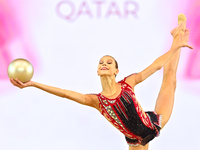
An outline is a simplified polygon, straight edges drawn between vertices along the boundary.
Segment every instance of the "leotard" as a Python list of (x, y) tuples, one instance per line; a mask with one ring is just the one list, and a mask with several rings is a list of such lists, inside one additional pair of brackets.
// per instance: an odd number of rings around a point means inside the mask
[(144, 112), (137, 101), (134, 92), (133, 93), (132, 88), (128, 83), (124, 82), (127, 80), (126, 79), (125, 77), (121, 82), (117, 82), (121, 84), (121, 93), (114, 99), (110, 99), (102, 95), (101, 93), (97, 94), (99, 101), (99, 107), (103, 116), (113, 125), (120, 131), (124, 134), (127, 142), (130, 146), (146, 145), (146, 144), (157, 136), (158, 136), (161, 128), (161, 115), (159, 115), (152, 111), (153, 112)]

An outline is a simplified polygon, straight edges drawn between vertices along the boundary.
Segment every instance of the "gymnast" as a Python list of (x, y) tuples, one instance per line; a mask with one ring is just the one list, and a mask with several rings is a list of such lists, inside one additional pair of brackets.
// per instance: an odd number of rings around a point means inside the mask
[[(126, 77), (122, 81), (116, 82), (115, 78), (119, 71), (117, 61), (111, 56), (106, 55), (101, 58), (98, 65), (97, 73), (100, 77), (102, 88), (102, 92), (98, 94), (82, 94), (72, 91), (49, 86), (45, 85), (32, 81), (27, 82), (23, 83), (17, 79), (10, 79), (11, 83), (15, 86), (21, 88), (30, 87), (35, 87), (42, 90), (55, 95), (72, 100), (78, 103), (89, 106), (95, 108), (114, 126), (121, 132), (125, 135), (125, 138), (129, 146), (129, 150), (148, 150), (149, 142), (159, 135), (160, 131), (166, 124), (170, 118), (172, 112), (174, 100), (174, 95), (176, 87), (176, 73), (180, 56), (180, 52), (182, 47), (187, 47), (193, 49), (188, 43), (189, 35), (189, 30), (185, 28), (186, 24), (186, 21), (182, 21), (177, 28), (173, 29), (171, 33), (173, 37), (173, 42), (170, 50), (155, 60), (152, 64), (142, 71), (138, 73), (134, 73)], [(158, 70), (160, 70), (163, 66), (163, 79), (160, 91), (156, 101), (155, 110), (150, 112), (145, 112), (140, 105), (135, 96), (134, 92), (134, 88), (137, 84), (142, 82)]]

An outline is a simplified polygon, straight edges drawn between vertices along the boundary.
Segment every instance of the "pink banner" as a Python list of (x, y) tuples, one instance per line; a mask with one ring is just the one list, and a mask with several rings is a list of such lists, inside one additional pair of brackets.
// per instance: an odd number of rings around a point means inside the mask
[(16, 1), (15, 3), (10, 0), (0, 0), (0, 82), (1, 82), (0, 87), (0, 92), (2, 92), (4, 88), (5, 90), (5, 85), (3, 85), (1, 81), (8, 80), (7, 72), (7, 68), (11, 61), (12, 61), (17, 58), (24, 58), (28, 60), (36, 67), (35, 53), (33, 50), (28, 37), (27, 34), (29, 34), (23, 31), (24, 27), (26, 27), (22, 22), (21, 17), (20, 19), (20, 14), (23, 10), (23, 5), (20, 5), (20, 1), (18, 1), (16, 6)]
[(187, 13), (188, 22), (187, 25), (190, 30), (190, 42), (194, 48), (194, 50), (191, 50), (191, 51), (186, 68), (185, 73), (185, 77), (188, 79), (192, 80), (196, 79), (200, 79), (200, 0), (192, 0), (191, 2), (190, 0), (188, 5), (189, 5)]

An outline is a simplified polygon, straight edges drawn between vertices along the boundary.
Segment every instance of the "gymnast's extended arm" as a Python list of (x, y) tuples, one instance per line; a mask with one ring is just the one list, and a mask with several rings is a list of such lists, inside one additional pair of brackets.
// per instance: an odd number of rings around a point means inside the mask
[[(134, 87), (137, 84), (143, 81), (154, 73), (158, 70), (160, 70), (168, 61), (181, 47), (187, 47), (191, 49), (194, 49), (189, 45), (188, 44), (189, 34), (189, 30), (187, 29), (183, 30), (184, 24), (187, 22), (185, 22), (176, 28), (175, 29), (179, 31), (178, 32), (176, 35), (173, 35), (173, 42), (170, 50), (163, 55), (158, 58), (149, 66), (145, 69), (139, 73), (138, 74), (134, 74), (127, 78), (127, 82)], [(176, 30), (173, 30), (173, 31), (174, 32)]]
[(18, 87), (22, 89), (22, 88), (29, 87), (35, 87), (42, 90), (55, 95), (60, 97), (69, 99), (84, 105), (90, 106), (96, 108), (98, 108), (97, 104), (94, 101), (93, 95), (87, 94), (83, 94), (76, 92), (68, 90), (58, 88), (42, 84), (32, 81), (30, 81), (26, 83), (22, 83), (20, 80), (16, 79), (10, 79), (10, 81), (13, 85)]

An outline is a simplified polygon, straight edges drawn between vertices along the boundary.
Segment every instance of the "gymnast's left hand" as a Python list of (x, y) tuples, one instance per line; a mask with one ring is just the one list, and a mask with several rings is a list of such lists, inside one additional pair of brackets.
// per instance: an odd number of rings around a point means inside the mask
[(11, 79), (10, 77), (10, 82), (15, 86), (21, 89), (22, 89), (26, 87), (32, 86), (32, 81), (29, 81), (25, 83), (22, 82), (18, 79)]
[(176, 48), (187, 47), (191, 49), (193, 49), (193, 47), (188, 44), (189, 38), (189, 29), (184, 29), (186, 30), (179, 30), (179, 31), (176, 35), (172, 36), (174, 37), (173, 42), (173, 46)]
[(189, 29), (186, 28), (186, 21), (183, 21), (180, 25), (171, 31), (171, 35), (173, 36), (173, 47), (175, 46), (176, 48), (187, 47), (191, 49), (193, 49), (193, 47), (188, 44), (189, 38), (189, 33), (190, 35)]

